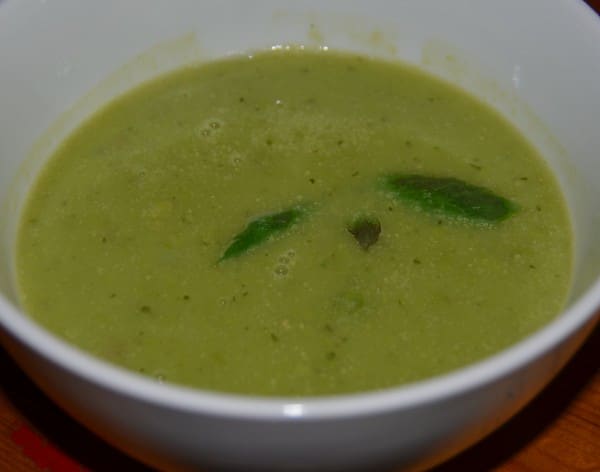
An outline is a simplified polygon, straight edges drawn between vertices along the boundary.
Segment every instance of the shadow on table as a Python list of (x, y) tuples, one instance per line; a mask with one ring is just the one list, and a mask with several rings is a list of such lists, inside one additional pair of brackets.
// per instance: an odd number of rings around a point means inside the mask
[[(540, 434), (560, 416), (598, 371), (600, 355), (600, 331), (599, 327), (558, 377), (527, 407), (504, 426), (475, 446), (435, 469), (435, 472), (448, 472), (478, 470), (491, 470), (507, 461)], [(30, 423), (40, 433), (55, 446), (85, 467), (93, 471), (114, 470), (125, 470), (129, 472), (149, 472), (153, 469), (142, 465), (113, 448), (72, 419), (46, 397), (22, 372), (4, 351), (0, 349), (0, 371), (3, 379), (1, 387), (9, 400)]]

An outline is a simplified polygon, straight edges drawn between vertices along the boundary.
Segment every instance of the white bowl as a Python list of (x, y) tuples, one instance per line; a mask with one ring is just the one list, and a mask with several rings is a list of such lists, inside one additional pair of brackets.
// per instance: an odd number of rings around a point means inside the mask
[[(600, 188), (591, 184), (600, 180), (600, 22), (583, 2), (570, 0), (402, 0), (212, 1), (110, 0), (83, 2), (76, 0), (11, 0), (0, 4), (0, 338), (25, 371), (61, 406), (105, 439), (142, 460), (164, 468), (193, 469), (205, 465), (248, 468), (347, 468), (385, 464), (422, 468), (438, 462), (479, 440), (518, 411), (556, 374), (594, 326), (600, 297), (599, 214)], [(20, 311), (14, 288), (14, 247), (16, 223), (23, 198), (42, 163), (65, 135), (104, 101), (146, 78), (190, 61), (206, 60), (223, 55), (291, 43), (353, 50), (415, 63), (466, 88), (488, 101), (518, 126), (542, 152), (558, 176), (572, 213), (575, 232), (576, 259), (574, 283), (568, 307), (555, 321), (517, 345), (489, 359), (441, 377), (381, 392), (323, 398), (269, 399), (216, 394), (159, 384), (91, 357), (47, 333)]]

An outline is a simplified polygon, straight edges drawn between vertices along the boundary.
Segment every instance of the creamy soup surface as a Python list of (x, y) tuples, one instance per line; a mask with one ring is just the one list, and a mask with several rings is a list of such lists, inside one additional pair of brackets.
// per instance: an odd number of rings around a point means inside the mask
[[(163, 381), (218, 391), (274, 396), (324, 395), (382, 389), (447, 372), (491, 355), (530, 334), (556, 316), (566, 300), (571, 277), (572, 237), (569, 216), (554, 175), (523, 137), (493, 110), (457, 89), (408, 66), (339, 53), (292, 51), (263, 53), (186, 68), (144, 84), (105, 106), (71, 135), (49, 161), (29, 195), (18, 236), (17, 265), (21, 301), (30, 315), (57, 335), (105, 360)], [(423, 191), (414, 201), (400, 198), (381, 183), (392, 176), (417, 176), (463, 183), (510, 201), (511, 213), (497, 221), (471, 220), (417, 201), (432, 195)]]

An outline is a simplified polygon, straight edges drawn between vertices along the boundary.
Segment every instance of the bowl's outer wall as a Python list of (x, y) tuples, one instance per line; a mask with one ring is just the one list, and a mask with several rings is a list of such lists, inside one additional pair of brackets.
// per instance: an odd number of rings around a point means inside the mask
[[(361, 1), (357, 0), (308, 0), (301, 2), (247, 1), (139, 0), (99, 2), (13, 0), (0, 4), (0, 288), (6, 300), (16, 304), (12, 262), (17, 219), (24, 196), (44, 159), (65, 134), (99, 104), (137, 82), (190, 59), (205, 59), (279, 43), (302, 43), (351, 49), (415, 62), (467, 86), (490, 101), (530, 135), (558, 173), (572, 209), (577, 246), (575, 296), (582, 294), (598, 276), (597, 240), (600, 228), (597, 205), (600, 191), (591, 184), (600, 178), (598, 118), (600, 97), (600, 28), (596, 19), (582, 4), (568, 0), (452, 0)], [(556, 344), (542, 348), (510, 370), (450, 394), (368, 413), (357, 411), (334, 417), (314, 415), (295, 419), (257, 415), (227, 415), (220, 411), (184, 407), (137, 396), (106, 377), (99, 383), (94, 372), (85, 372), (73, 351), (73, 359), (57, 352), (55, 339), (31, 335), (31, 329), (7, 303), (0, 304), (1, 340), (22, 366), (60, 405), (102, 436), (140, 458), (166, 468), (193, 468), (204, 464), (247, 467), (347, 468), (376, 463), (393, 463), (420, 468), (445, 458), (482, 437), (524, 405), (567, 360), (594, 323), (591, 303), (598, 299), (596, 287), (584, 307), (569, 314), (574, 320)], [(156, 55), (145, 56), (107, 82), (81, 103), (39, 144), (24, 168), (22, 163), (33, 141), (73, 104), (112, 72), (140, 53), (175, 38), (183, 38)], [(462, 64), (476, 63), (505, 94), (477, 85), (444, 47), (433, 47), (441, 42), (466, 57)], [(525, 113), (515, 112), (515, 95), (541, 118), (551, 132), (550, 137)], [(373, 41), (375, 30), (384, 40)]]

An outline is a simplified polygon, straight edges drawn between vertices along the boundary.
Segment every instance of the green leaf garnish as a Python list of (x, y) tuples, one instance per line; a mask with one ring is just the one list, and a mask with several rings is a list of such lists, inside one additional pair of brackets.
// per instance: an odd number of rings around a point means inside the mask
[(392, 175), (384, 177), (384, 186), (393, 196), (422, 210), (448, 217), (486, 223), (494, 223), (504, 220), (518, 210), (517, 205), (509, 200), (497, 195), (486, 188), (473, 185), (454, 178), (445, 178), (416, 175)]
[(348, 225), (347, 229), (354, 237), (363, 250), (367, 250), (378, 241), (381, 230), (381, 225), (379, 220), (375, 217), (361, 216)]
[(250, 249), (265, 242), (272, 237), (288, 229), (307, 213), (308, 207), (299, 205), (281, 212), (266, 215), (258, 218), (250, 222), (243, 231), (235, 236), (230, 244), (219, 260), (220, 262), (233, 257), (237, 257), (245, 253)]

